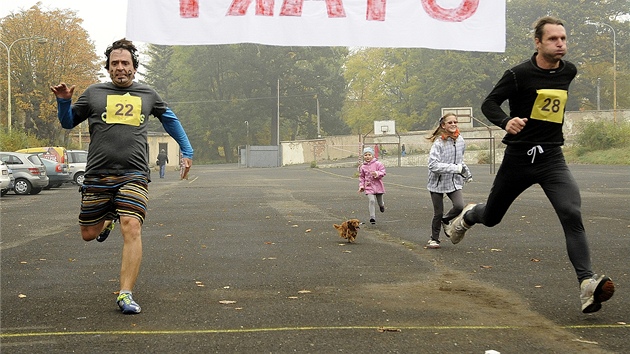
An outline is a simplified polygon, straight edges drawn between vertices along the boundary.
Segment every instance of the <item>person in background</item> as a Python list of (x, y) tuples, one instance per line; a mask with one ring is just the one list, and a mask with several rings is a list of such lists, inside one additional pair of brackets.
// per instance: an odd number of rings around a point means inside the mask
[[(497, 225), (502, 219), (510, 206), (519, 195), (534, 184), (539, 184), (551, 203), (563, 227), (567, 253), (578, 279), (582, 313), (590, 313), (600, 311), (603, 302), (611, 299), (615, 290), (614, 284), (608, 276), (594, 274), (591, 264), (590, 252), (581, 213), (581, 198), (579, 188), (566, 163), (561, 146), (565, 143), (562, 130), (569, 86), (577, 74), (576, 65), (562, 59), (567, 51), (567, 36), (563, 21), (555, 17), (545, 16), (534, 23), (534, 40), (536, 51), (530, 59), (506, 71), (481, 105), (482, 112), (489, 120), (506, 131), (503, 143), (507, 145), (502, 163), (498, 171), (486, 203), (467, 205), (445, 230), (455, 244), (460, 242), (469, 228), (478, 223), (491, 227)], [(510, 115), (504, 112), (501, 105), (505, 100), (509, 101)]]
[(359, 193), (365, 193), (368, 197), (368, 208), (370, 216), (370, 223), (374, 225), (376, 222), (375, 212), (377, 203), (381, 212), (385, 212), (385, 208), (383, 198), (385, 191), (382, 179), (386, 174), (385, 166), (375, 157), (373, 148), (369, 147), (365, 147), (363, 151), (364, 162), (359, 169)]
[(179, 120), (157, 93), (150, 87), (133, 81), (139, 65), (137, 49), (130, 40), (120, 39), (105, 50), (105, 68), (109, 73), (111, 82), (99, 83), (89, 86), (73, 105), (72, 98), (75, 86), (69, 86), (64, 82), (50, 88), (57, 98), (58, 118), (63, 128), (71, 129), (87, 119), (89, 124), (90, 142), (84, 183), (81, 187), (82, 198), (79, 221), (82, 238), (86, 241), (96, 240), (104, 241), (113, 228), (114, 220), (119, 219), (123, 240), (122, 258), (120, 274), (120, 290), (116, 302), (123, 314), (141, 313), (141, 308), (131, 295), (139, 273), (142, 256), (141, 232), (147, 209), (149, 174), (147, 127), (149, 117), (154, 116), (160, 120), (167, 133), (177, 141), (184, 154), (187, 170), (192, 165), (193, 149)]
[[(458, 123), (457, 116), (453, 113), (447, 113), (439, 119), (438, 126), (428, 138), (432, 143), (428, 160), (428, 177), (427, 188), (430, 193), (434, 213), (431, 225), (431, 236), (426, 247), (430, 249), (437, 249), (441, 247), (439, 237), (442, 226), (447, 224), (454, 218), (460, 214), (464, 207), (464, 202), (462, 189), (465, 182), (472, 180), (472, 175), (463, 160), (466, 146), (464, 139), (461, 135), (457, 125)], [(444, 215), (444, 194), (452, 201), (452, 208)]]
[(169, 161), (168, 156), (166, 153), (165, 149), (161, 149), (160, 153), (157, 156), (157, 161), (159, 168), (159, 172), (160, 178), (164, 178), (165, 176), (166, 165)]

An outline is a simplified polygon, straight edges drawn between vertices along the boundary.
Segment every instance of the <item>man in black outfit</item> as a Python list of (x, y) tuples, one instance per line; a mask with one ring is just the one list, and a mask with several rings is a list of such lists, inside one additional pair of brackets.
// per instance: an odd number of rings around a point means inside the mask
[[(454, 243), (459, 243), (468, 229), (478, 222), (489, 227), (497, 225), (502, 219), (510, 206), (519, 195), (534, 184), (540, 184), (558, 216), (564, 231), (568, 256), (575, 270), (580, 286), (580, 296), (583, 313), (597, 312), (601, 307), (601, 303), (611, 298), (614, 292), (614, 285), (610, 278), (604, 275), (598, 276), (593, 273), (588, 244), (582, 220), (580, 191), (565, 161), (561, 147), (564, 142), (562, 130), (569, 86), (577, 73), (575, 65), (562, 59), (567, 49), (566, 43), (567, 37), (563, 22), (557, 18), (546, 16), (534, 23), (534, 38), (536, 53), (528, 60), (506, 71), (481, 106), (482, 112), (493, 123), (507, 131), (502, 143), (507, 145), (502, 163), (494, 181), (486, 204), (469, 204), (444, 230)], [(506, 114), (500, 107), (505, 100), (509, 101), (510, 115)]]

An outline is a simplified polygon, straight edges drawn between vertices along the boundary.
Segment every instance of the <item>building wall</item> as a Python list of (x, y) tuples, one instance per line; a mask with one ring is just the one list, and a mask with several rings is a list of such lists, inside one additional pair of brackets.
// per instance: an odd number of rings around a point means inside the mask
[[(323, 163), (331, 163), (338, 160), (353, 158), (360, 159), (362, 147), (366, 145), (372, 146), (379, 145), (380, 150), (385, 149), (388, 153), (378, 157), (382, 161), (394, 158), (401, 164), (421, 165), (426, 163), (426, 154), (430, 150), (431, 142), (426, 138), (434, 131), (432, 129), (427, 131), (415, 131), (391, 135), (365, 135), (332, 136), (318, 139), (281, 142), (282, 165), (310, 163), (314, 161), (318, 164)], [(494, 158), (496, 163), (500, 162), (504, 146), (500, 141), (506, 133), (503, 129), (495, 126), (489, 127), (472, 127), (466, 124), (461, 126), (460, 130), (467, 142), (466, 163), (477, 163), (482, 157), (481, 155), (494, 151)], [(616, 115), (612, 110), (607, 111), (582, 111), (566, 112), (564, 128), (565, 145), (572, 145), (584, 122), (603, 120), (607, 121), (630, 122), (630, 110), (617, 110)], [(407, 154), (404, 161), (398, 158), (400, 147), (404, 143)]]

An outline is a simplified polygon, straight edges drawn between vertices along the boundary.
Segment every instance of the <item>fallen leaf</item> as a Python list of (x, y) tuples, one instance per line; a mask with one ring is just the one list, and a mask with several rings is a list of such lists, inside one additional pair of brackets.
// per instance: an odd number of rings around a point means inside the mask
[(502, 251), (501, 249), (493, 248), (489, 251), (494, 252), (502, 252)]
[(307, 233), (311, 232), (311, 229), (306, 229), (305, 232)]
[(19, 293), (18, 298), (25, 298), (28, 297), (24, 294), (20, 294)]
[(346, 250), (342, 251), (342, 253), (351, 253), (351, 251), (349, 250)]
[(310, 293), (312, 292), (309, 290), (302, 290), (298, 291), (299, 294), (303, 294)]
[(28, 264), (28, 262), (24, 261), (19, 262), (22, 264)]
[(222, 304), (235, 304), (236, 302), (237, 301), (229, 300), (220, 300), (219, 303)]
[(298, 297), (296, 296), (289, 296), (286, 298), (291, 299), (298, 299)]
[(616, 322), (616, 324), (621, 325), (626, 325), (626, 322), (618, 321), (620, 322)]
[(492, 267), (493, 266), (483, 265), (479, 267), (483, 268), (481, 269), (491, 269)]
[(231, 286), (225, 286), (222, 288), (227, 289), (231, 288), (229, 287)]
[(544, 286), (540, 285), (536, 285), (533, 287), (537, 288), (541, 288)]
[(294, 228), (296, 228), (300, 226), (296, 224), (295, 224), (291, 226)]
[(540, 259), (532, 258), (531, 261), (534, 262), (540, 262)]

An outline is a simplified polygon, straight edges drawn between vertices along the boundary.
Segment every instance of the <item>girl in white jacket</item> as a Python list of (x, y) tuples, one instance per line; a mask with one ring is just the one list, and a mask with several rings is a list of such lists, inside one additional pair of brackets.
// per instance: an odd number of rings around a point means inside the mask
[[(439, 235), (443, 224), (447, 224), (463, 210), (464, 204), (462, 189), (464, 182), (473, 179), (470, 171), (463, 161), (463, 157), (465, 150), (465, 142), (459, 131), (457, 117), (454, 113), (448, 113), (440, 118), (438, 126), (431, 136), (427, 138), (433, 142), (429, 155), (428, 164), (428, 179), (427, 188), (430, 192), (434, 213), (431, 225), (431, 237), (426, 248), (436, 249), (440, 247)], [(448, 196), (452, 203), (452, 208), (444, 215), (444, 193)]]

